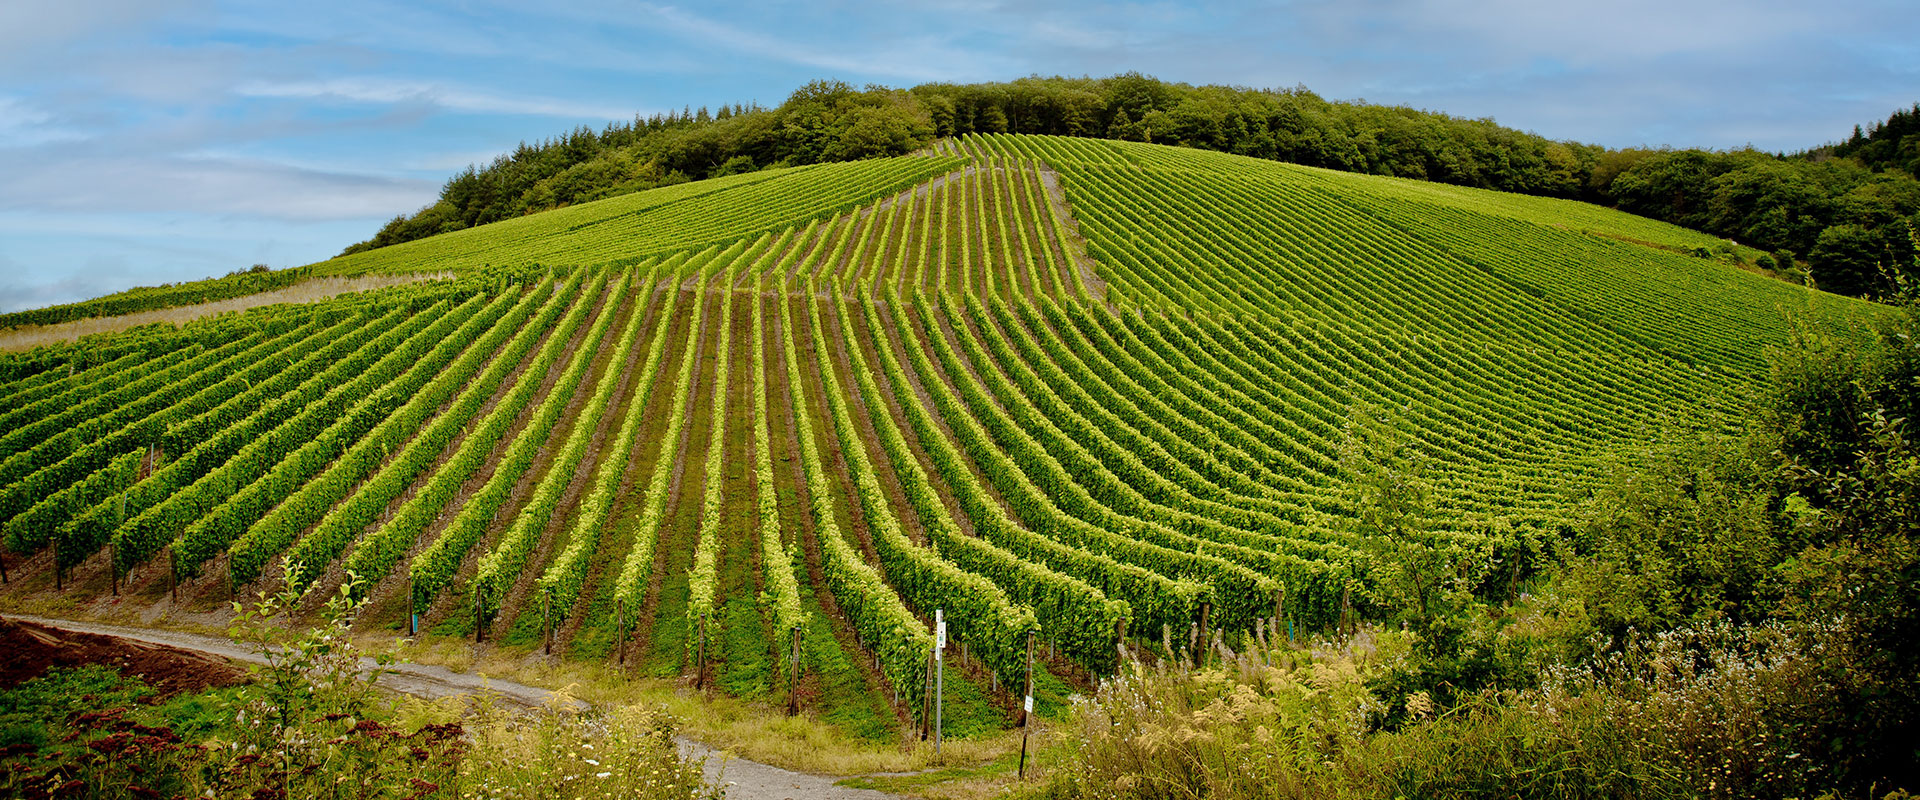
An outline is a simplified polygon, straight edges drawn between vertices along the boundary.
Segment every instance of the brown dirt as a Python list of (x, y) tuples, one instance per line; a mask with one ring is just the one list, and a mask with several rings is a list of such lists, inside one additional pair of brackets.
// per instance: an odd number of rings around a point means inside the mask
[[(950, 421), (933, 402), (924, 382), (929, 379), (918, 372), (906, 348), (913, 343), (898, 332), (898, 322), (903, 321), (924, 336), (930, 318), (924, 309), (909, 302), (902, 306), (882, 309), (882, 315), (887, 317), (894, 355), (921, 405), (933, 420), (935, 425), (988, 496), (1004, 508), (1006, 504), (1000, 497), (998, 490), (979, 468), (953, 431)], [(945, 477), (935, 469), (928, 471), (942, 499), (952, 511), (953, 516), (968, 535), (975, 535), (976, 530), (972, 518), (963, 511)], [(931, 458), (926, 453), (925, 444), (915, 435), (911, 439), (916, 453), (921, 455), (924, 463), (931, 465)]]
[[(332, 596), (347, 578), (345, 564), (348, 556), (359, 542), (383, 526), (446, 466), (447, 462), (458, 451), (478, 423), (487, 418), (518, 383), (552, 332), (544, 331), (470, 418), (470, 422), (462, 427), (413, 482), (392, 499), (379, 517), (354, 536), (354, 541), (342, 549), (340, 557), (315, 581), (302, 605), (300, 613), (308, 617), (319, 609), (324, 598)], [(404, 579), (397, 581), (386, 580), (404, 570), (413, 557), (428, 541), (416, 542), (394, 570), (377, 581), (369, 595), (374, 601), (360, 618), (368, 623), (387, 619), (384, 615), (371, 612), (377, 608), (384, 610), (391, 605), (395, 590), (404, 591)], [(527, 324), (534, 324), (539, 312), (537, 308)], [(563, 287), (556, 287), (556, 292), (563, 291)]]
[[(906, 417), (899, 396), (880, 363), (880, 355), (875, 337), (863, 318), (857, 323), (865, 333), (859, 337), (862, 354), (871, 368), (887, 409), (908, 448), (947, 512), (946, 517), (954, 521), (962, 532), (970, 536), (975, 535), (971, 518), (963, 513), (953, 494)], [(915, 394), (914, 400), (936, 420), (941, 418), (913, 374), (908, 372), (908, 381)], [(889, 356), (899, 361), (904, 368), (908, 364), (905, 355), (899, 351), (899, 337), (893, 328), (887, 327), (886, 331), (894, 346)], [(891, 314), (901, 311), (882, 302), (878, 309), (884, 327), (892, 325)], [(917, 515), (917, 510), (905, 513)]]
[(0, 331), (0, 351), (20, 351), (43, 345), (76, 340), (87, 335), (114, 332), (157, 322), (167, 322), (178, 325), (207, 316), (275, 304), (316, 302), (345, 293), (371, 290), (422, 281), (453, 277), (450, 273), (433, 273), (372, 275), (349, 278), (339, 277), (313, 278), (283, 289), (207, 303), (154, 310), (110, 317), (93, 318), (42, 326), (21, 326)]
[[(921, 317), (923, 331), (925, 325), (934, 320), (943, 325), (950, 335), (955, 324), (965, 324), (978, 336), (984, 337), (980, 328), (964, 310), (958, 315), (949, 315), (944, 308), (931, 305)], [(1012, 506), (1003, 496), (999, 486), (994, 483), (977, 464), (970, 455), (962, 452), (967, 464), (971, 466), (977, 482), (986, 492), (1003, 510), (1010, 519), (1017, 520), (1021, 519)], [(942, 424), (946, 425), (946, 420), (941, 417)]]
[[(873, 376), (883, 392), (883, 404), (886, 399), (885, 377), (877, 372), (879, 368), (870, 337), (863, 334), (866, 322), (859, 309), (848, 309), (848, 327), (842, 327), (837, 316), (828, 318), (832, 323), (828, 335), (834, 350), (834, 363), (845, 368), (838, 373), (842, 391), (847, 395), (856, 429), (888, 499), (888, 503), (909, 539), (924, 546), (927, 541), (923, 526), (917, 514), (913, 512), (893, 463), (883, 446), (869, 413), (866, 400), (851, 370), (850, 348), (860, 348), (861, 356), (870, 369), (876, 370)], [(896, 409), (892, 412), (898, 425), (901, 419)]]
[(869, 564), (879, 564), (880, 560), (872, 543), (872, 533), (855, 490), (827, 400), (821, 370), (834, 369), (844, 392), (850, 379), (840, 376), (847, 370), (841, 365), (842, 355), (832, 350), (833, 322), (823, 319), (822, 324), (827, 332), (829, 353), (815, 352), (811, 329), (811, 314), (832, 312), (814, 298), (801, 298), (798, 303), (808, 316), (808, 322), (801, 323), (801, 314), (794, 314), (795, 330), (797, 347), (806, 363), (813, 365), (813, 370), (802, 370), (805, 391), (815, 399), (813, 407), (818, 410), (814, 430), (824, 468), (833, 474), (829, 479), (837, 488), (836, 510), (845, 516), (841, 529), (852, 536), (851, 542)]
[[(664, 295), (648, 289), (630, 292), (629, 314), (643, 314), (625, 361), (620, 364), (602, 363), (587, 386), (594, 386), (605, 376), (605, 370), (619, 369), (615, 390), (590, 439), (585, 453), (570, 479), (534, 550), (529, 556), (499, 608), (488, 638), (504, 635), (527, 608), (535, 584), (554, 555), (567, 546), (567, 536), (582, 498), (590, 486), (609, 445), (619, 426), (625, 405), (632, 396), (634, 377), (647, 348), (648, 332), (662, 310)], [(608, 362), (619, 343), (620, 331), (611, 331), (602, 349)], [(623, 331), (629, 319), (619, 321)]]
[[(375, 530), (396, 511), (455, 449), (445, 447), (430, 469), (422, 471), (409, 486), (388, 503), (382, 514), (344, 545), (333, 562), (309, 588), (295, 612), (309, 618), (321, 609), (345, 579), (344, 561), (360, 538)], [(293, 541), (298, 542), (314, 532), (335, 509), (351, 500), (367, 482), (387, 469), (415, 439), (429, 428), (458, 401), (463, 388), (457, 388), (397, 444), (387, 450), (379, 464), (351, 489), (335, 501), (318, 519), (304, 527)], [(217, 608), (232, 598), (229, 589), (229, 554), (223, 552), (208, 564), (197, 581), (180, 585), (182, 602), (198, 608)], [(279, 592), (285, 588), (284, 568), (294, 545), (290, 544), (268, 562), (255, 582), (241, 588), (240, 595), (249, 596), (258, 591)], [(493, 401), (504, 394), (505, 388), (497, 387), (482, 410), (490, 408)], [(514, 302), (519, 304), (534, 287), (526, 287)], [(470, 424), (455, 438), (456, 443), (472, 430)], [(448, 362), (443, 371), (464, 355), (464, 351)], [(487, 368), (484, 364), (474, 374), (475, 379)], [(511, 341), (511, 336), (499, 346), (504, 349)], [(522, 368), (516, 367), (508, 377), (519, 373)]]
[[(539, 383), (532, 396), (489, 451), (486, 459), (460, 486), (435, 519), (425, 527), (415, 543), (388, 574), (380, 578), (369, 592), (367, 606), (358, 616), (358, 627), (363, 629), (397, 620), (405, 623), (410, 591), (408, 565), (434, 542), (472, 496), (485, 486), (508, 449), (530, 422), (543, 397), (551, 391), (564, 370), (565, 357), (555, 362), (559, 369), (550, 368), (545, 374), (532, 377)], [(521, 380), (552, 336), (549, 330), (502, 383), (502, 387), (474, 417), (475, 425), (492, 413)], [(597, 304), (570, 337), (566, 350), (576, 349), (607, 300), (607, 290), (594, 297), (583, 296), (589, 285), (581, 286), (582, 296), (571, 301)], [(449, 446), (432, 471), (437, 472), (473, 431), (469, 426)], [(403, 496), (412, 497), (418, 486), (407, 489)], [(344, 572), (337, 578), (344, 581)]]
[(1041, 289), (1036, 277), (1037, 265), (1028, 260), (1026, 251), (1020, 245), (1024, 241), (1029, 248), (1034, 244), (1019, 203), (1013, 191), (1012, 183), (1017, 180), (1015, 171), (1009, 167), (1002, 167), (993, 173), (993, 202), (997, 204), (996, 218), (1002, 228), (999, 244), (1002, 250), (1001, 262), (1007, 277), (1007, 285), (1013, 293), (1031, 297)]
[[(532, 493), (540, 477), (551, 464), (591, 391), (579, 391), (591, 386), (595, 368), (589, 367), (557, 422), (526, 471), (518, 477), (508, 497), (495, 512), (487, 531), (465, 555), (454, 579), (431, 606), (421, 613), (421, 628), (429, 631), (454, 614), (472, 612), (462, 600), (482, 557), (493, 548)], [(624, 314), (631, 313), (624, 298), (611, 296), (615, 284), (611, 282), (598, 299), (598, 308), (581, 325), (568, 347), (568, 353), (576, 353), (602, 313), (615, 315), (602, 346), (617, 335)], [(567, 359), (561, 359), (549, 370), (538, 397), (531, 401), (521, 415), (529, 422), (545, 398), (557, 389), (556, 383), (569, 367)], [(524, 431), (524, 422), (517, 422), (511, 436), (503, 436), (493, 455), (474, 477), (487, 476), (478, 483), (469, 482), (476, 492), (498, 469), (506, 447)], [(461, 496), (449, 505), (445, 520), (450, 522), (469, 498), (464, 486)], [(404, 585), (408, 579), (403, 566), (389, 576)], [(445, 525), (437, 522), (423, 539), (430, 542)], [(596, 359), (601, 349), (579, 356)]]
[[(765, 590), (759, 545), (757, 451), (754, 445), (753, 366), (752, 338), (760, 333), (754, 328), (751, 303), (760, 302), (756, 294), (727, 294), (725, 301), (733, 304), (729, 379), (726, 413), (722, 484), (723, 501), (720, 519), (714, 611), (718, 617), (731, 599), (742, 596), (751, 602)], [(709, 658), (711, 675), (724, 675), (731, 665), (724, 632), (715, 632)], [(776, 638), (764, 606), (756, 616), (759, 641), (765, 643), (765, 657), (774, 659)], [(725, 625), (725, 616), (719, 617), (718, 627)], [(717, 680), (705, 684), (715, 688)]]
[[(726, 787), (726, 796), (738, 800), (898, 800), (898, 796), (836, 785), (835, 778), (796, 772), (745, 759), (685, 737), (677, 737), (678, 746), (685, 757), (705, 759), (704, 772), (709, 784)], [(378, 685), (392, 691), (426, 699), (488, 695), (508, 705), (526, 709), (550, 708), (556, 696), (549, 690), (476, 674), (457, 673), (437, 665), (401, 663), (387, 665)], [(161, 648), (209, 658), (225, 666), (227, 659), (259, 663), (262, 656), (231, 640), (182, 632), (124, 627), (63, 620), (39, 620), (59, 627), (39, 626), (62, 636), (97, 636), (131, 648)], [(361, 670), (374, 668), (372, 659), (362, 658)], [(573, 709), (589, 708), (583, 701), (572, 700)]]
[(222, 658), (169, 646), (128, 640), (97, 634), (74, 632), (23, 621), (0, 619), (0, 649), (8, 655), (0, 661), (0, 688), (11, 688), (57, 667), (67, 668), (96, 664), (114, 667), (123, 675), (139, 679), (156, 689), (161, 697), (246, 683), (246, 672)]
[[(769, 387), (768, 391), (770, 435), (775, 446), (775, 481), (791, 491), (792, 503), (782, 506), (782, 530), (793, 530), (799, 542), (808, 578), (802, 591), (811, 591), (829, 623), (835, 640), (865, 678), (865, 684), (884, 694), (894, 690), (876, 667), (873, 653), (860, 642), (838, 606), (825, 578), (819, 533), (811, 511), (811, 499), (800, 458), (800, 447), (792, 391), (807, 389), (790, 385), (783, 346), (768, 348)], [(799, 689), (801, 707), (816, 708), (822, 692), (816, 670), (803, 668)], [(783, 342), (778, 313), (767, 313), (769, 343)], [(902, 729), (912, 725), (908, 710), (896, 702), (893, 710)], [(826, 422), (823, 412), (813, 416), (815, 423)], [(803, 346), (811, 340), (796, 338), (796, 349)], [(773, 302), (793, 302), (784, 294)], [(796, 320), (796, 337), (802, 327)], [(804, 394), (799, 401), (806, 406)]]
[[(627, 638), (623, 649), (628, 663), (638, 665), (652, 649), (652, 638), (666, 572), (691, 565), (693, 540), (683, 535), (676, 536), (685, 516), (681, 506), (693, 505), (692, 515), (697, 520), (699, 503), (686, 498), (687, 471), (691, 468), (696, 472), (696, 483), (704, 487), (704, 450), (697, 457), (689, 447), (695, 440), (705, 446), (708, 415), (699, 413), (699, 398), (711, 394), (712, 375), (704, 363), (713, 356), (706, 351), (717, 338), (712, 332), (717, 328), (720, 314), (710, 309), (701, 321), (701, 330), (687, 335), (697, 335), (699, 340), (683, 345), (697, 348), (685, 414), (690, 414), (674, 447), (675, 458), (660, 531), (636, 531), (635, 536), (656, 536), (655, 567), (649, 575), (647, 595), (632, 624), (632, 634)], [(692, 298), (681, 301), (692, 311), (693, 303), (706, 303), (705, 291), (691, 290)], [(680, 545), (684, 553), (676, 552), (675, 547)]]
[(791, 264), (783, 271), (769, 270), (769, 281), (771, 290), (777, 293), (785, 292), (793, 281), (797, 280), (799, 271), (813, 256), (814, 252), (822, 248), (832, 232), (832, 224), (828, 221), (824, 220), (808, 227), (794, 245), (799, 254)]
[[(670, 387), (677, 360), (675, 354), (682, 353), (687, 345), (683, 321), (691, 318), (692, 310), (688, 302), (677, 302), (674, 315), (659, 334), (667, 337), (656, 374), (639, 376), (639, 380), (651, 382), (653, 390), (633, 441), (626, 444), (629, 449), (628, 466), (622, 476), (608, 520), (609, 529), (603, 536), (600, 556), (593, 560), (574, 606), (566, 611), (564, 621), (554, 634), (556, 651), (564, 651), (585, 624), (604, 582), (617, 579), (640, 532), (636, 524), (644, 499), (644, 487), (661, 455), (653, 444), (659, 440), (668, 422), (667, 414), (671, 407)], [(656, 287), (657, 303), (664, 304), (667, 290), (677, 291), (676, 283), (664, 282)]]

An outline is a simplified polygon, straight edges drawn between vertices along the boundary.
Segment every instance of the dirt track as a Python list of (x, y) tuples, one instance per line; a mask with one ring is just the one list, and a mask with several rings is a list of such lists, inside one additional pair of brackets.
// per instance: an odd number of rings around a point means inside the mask
[[(706, 759), (705, 769), (708, 782), (725, 787), (727, 797), (739, 800), (894, 800), (896, 796), (876, 791), (838, 787), (833, 778), (791, 771), (765, 764), (731, 757), (704, 744), (682, 737), (679, 742), (685, 756)], [(469, 695), (489, 692), (507, 702), (527, 708), (544, 708), (554, 695), (545, 689), (456, 672), (439, 666), (399, 663), (386, 667), (390, 672), (379, 684), (395, 692), (431, 699)], [(249, 663), (261, 663), (265, 660), (247, 646), (229, 639), (175, 631), (134, 628), (9, 614), (7, 618), (74, 632), (116, 637), (137, 642), (163, 645)], [(363, 659), (364, 668), (375, 666), (371, 659)]]

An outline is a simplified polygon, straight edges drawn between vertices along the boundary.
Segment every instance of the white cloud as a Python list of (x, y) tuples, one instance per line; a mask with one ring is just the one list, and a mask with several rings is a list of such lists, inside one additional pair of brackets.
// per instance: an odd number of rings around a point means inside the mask
[(86, 133), (56, 123), (52, 114), (12, 97), (0, 96), (0, 148), (15, 147), (28, 147), (45, 144), (81, 140), (89, 137)]
[(388, 105), (428, 105), (454, 111), (487, 114), (510, 114), (615, 120), (632, 118), (634, 111), (610, 106), (543, 98), (505, 96), (452, 87), (432, 82), (373, 77), (347, 77), (312, 81), (248, 81), (234, 88), (234, 94), (247, 97), (310, 100), (325, 100)]
[[(825, 70), (844, 76), (877, 76), (916, 81), (962, 80), (1007, 73), (1017, 60), (1003, 53), (998, 59), (951, 46), (944, 37), (927, 34), (891, 37), (868, 37), (885, 42), (880, 47), (866, 47), (858, 40), (829, 47), (816, 47), (709, 19), (671, 6), (643, 7), (649, 15), (640, 22), (654, 22), (693, 43), (712, 43), (728, 49), (776, 61)], [(858, 15), (864, 11), (840, 12)]]
[(161, 18), (178, 18), (201, 11), (207, 4), (198, 0), (8, 0), (0, 5), (0, 61), (23, 58), (32, 53), (59, 48), (77, 39), (97, 37), (104, 31), (141, 27)]
[(9, 180), (0, 184), (0, 210), (183, 212), (230, 214), (293, 220), (329, 220), (387, 216), (416, 209), (436, 197), (438, 186), (432, 182), (316, 170), (263, 161), (174, 157), (124, 157), (105, 155), (73, 158), (45, 164), (30, 163), (0, 164), (11, 172)]

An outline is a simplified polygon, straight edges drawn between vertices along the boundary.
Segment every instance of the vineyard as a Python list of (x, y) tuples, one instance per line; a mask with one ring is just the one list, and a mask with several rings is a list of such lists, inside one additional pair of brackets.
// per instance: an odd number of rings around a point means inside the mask
[[(1714, 242), (1698, 233), (1575, 203), (1327, 171), (1184, 149), (1066, 138), (996, 135), (951, 141), (918, 156), (757, 172), (642, 192), (360, 253), (304, 268), (315, 275), (445, 271), (455, 278), (108, 335), (0, 359), (0, 524), (8, 582), (0, 597), (38, 596), (103, 614), (116, 598), (150, 616), (218, 609), (233, 596), (290, 583), (318, 602), (350, 582), (369, 602), (360, 625), (604, 661), (767, 703), (793, 703), (879, 739), (926, 715), (936, 609), (952, 637), (944, 697), (950, 734), (998, 728), (1014, 716), (1031, 657), (1043, 708), (1135, 657), (1334, 627), (1382, 615), (1396, 546), (1353, 488), (1356, 469), (1405, 468), (1428, 498), (1403, 533), (1446, 556), (1475, 591), (1504, 597), (1578, 502), (1664, 432), (1714, 426), (1760, 383), (1766, 348), (1787, 342), (1795, 322), (1843, 327), (1871, 308), (1687, 255)], [(1363, 465), (1369, 420), (1401, 444), (1393, 464)]]

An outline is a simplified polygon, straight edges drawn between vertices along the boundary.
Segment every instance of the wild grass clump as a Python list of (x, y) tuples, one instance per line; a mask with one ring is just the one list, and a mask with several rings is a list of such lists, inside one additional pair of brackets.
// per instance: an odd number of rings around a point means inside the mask
[(1899, 785), (1855, 786), (1830, 745), (1826, 708), (1845, 701), (1849, 689), (1833, 684), (1819, 632), (1776, 625), (1707, 624), (1638, 637), (1594, 661), (1549, 669), (1533, 689), (1472, 692), (1450, 708), (1440, 708), (1425, 690), (1395, 695), (1396, 675), (1414, 663), (1411, 633), (1367, 631), (1338, 645), (1235, 654), (1200, 667), (1133, 665), (1076, 706), (1064, 738), (1075, 743), (1068, 751), (1049, 754), (1053, 770), (1039, 792), (1053, 798), (1212, 798), (1513, 797), (1596, 798), (1879, 796)]
[(486, 695), (429, 703), (387, 695), (375, 687), (389, 658), (380, 657), (371, 669), (350, 637), (356, 583), (350, 579), (328, 603), (327, 624), (308, 630), (287, 630), (275, 622), (301, 600), (298, 591), (262, 596), (250, 605), (236, 603), (233, 633), (266, 658), (247, 685), (152, 702), (153, 690), (106, 667), (56, 672), (0, 694), (0, 797), (181, 798), (642, 798), (646, 800), (719, 800), (720, 791), (705, 784), (702, 762), (680, 757), (673, 718), (657, 706), (627, 705), (606, 709), (585, 708), (562, 691), (548, 707), (530, 712), (500, 708)]

